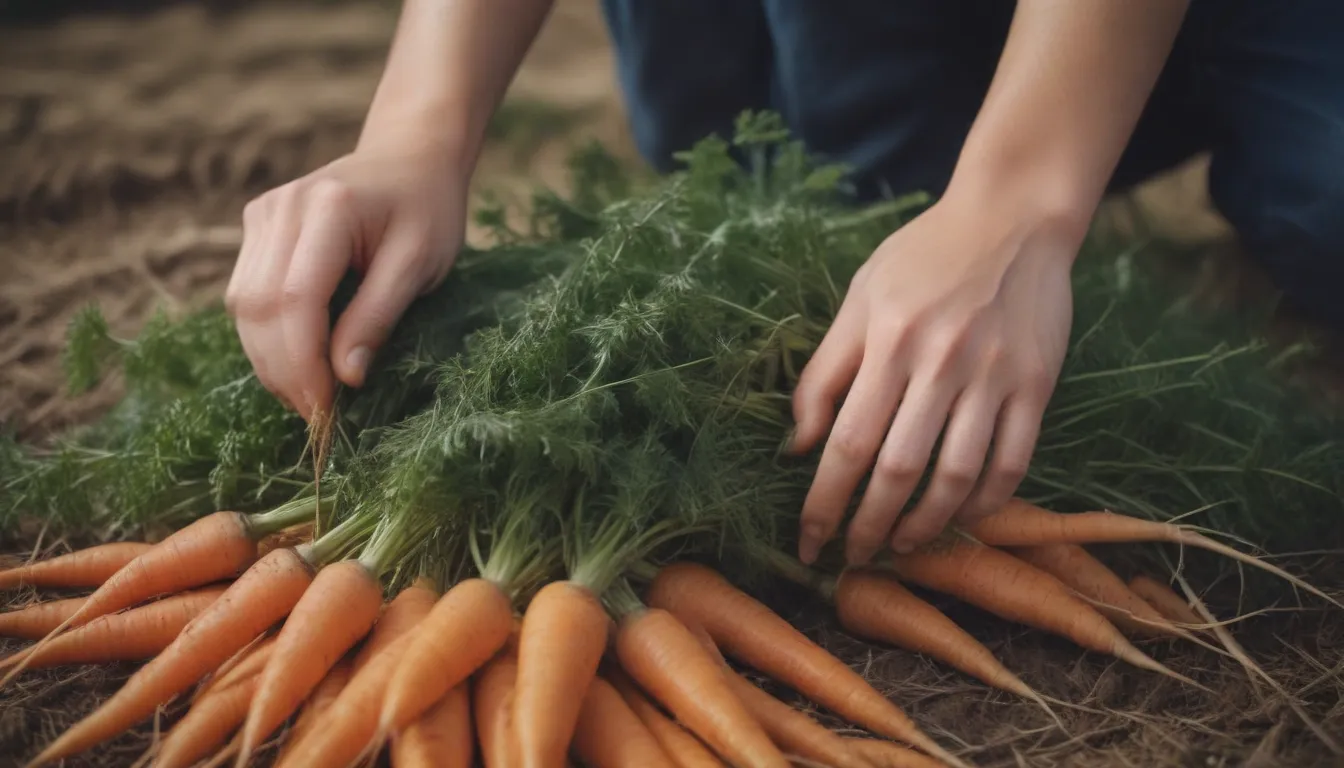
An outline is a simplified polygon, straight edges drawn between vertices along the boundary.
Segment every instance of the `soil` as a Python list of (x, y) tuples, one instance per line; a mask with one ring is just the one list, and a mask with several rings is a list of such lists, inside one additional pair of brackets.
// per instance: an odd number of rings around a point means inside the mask
[[(338, 157), (352, 147), (377, 80), (396, 17), (388, 4), (315, 2), (145, 4), (138, 12), (87, 12), (45, 23), (0, 30), (0, 423), (26, 440), (40, 440), (98, 414), (119, 395), (116, 380), (78, 398), (62, 389), (61, 352), (65, 324), (86, 303), (98, 302), (115, 330), (131, 333), (155, 310), (178, 312), (220, 298), (241, 240), (240, 211), (246, 200)], [(922, 657), (857, 641), (838, 630), (816, 599), (784, 592), (770, 597), (775, 606), (874, 681), (939, 740), (984, 766), (1342, 766), (1268, 685), (1252, 685), (1240, 665), (1198, 647), (1157, 644), (1149, 652), (1214, 690), (1212, 694), (1144, 673), (955, 605), (947, 608), (1038, 690), (1056, 699), (1067, 734), (1036, 706), (987, 689)], [(565, 150), (577, 141), (595, 138), (632, 159), (605, 34), (593, 0), (560, 1), (509, 94), (514, 129), (502, 121), (479, 166), (476, 190), (523, 196), (536, 183), (563, 185)], [(1335, 739), (1343, 739), (1344, 618), (1337, 612), (1305, 610), (1262, 614), (1235, 627), (1236, 637)], [(133, 664), (26, 674), (0, 694), (0, 766), (15, 765), (117, 688)], [(1221, 238), (1226, 228), (1203, 204), (1200, 162), (1142, 190), (1137, 198), (1160, 230), (1196, 240)], [(66, 765), (130, 766), (154, 738), (153, 724)], [(0, 531), (2, 551), (45, 555), (88, 542), (45, 542), (38, 531)], [(1326, 586), (1344, 587), (1344, 571), (1297, 559), (1290, 564)], [(1208, 597), (1217, 614), (1231, 616), (1238, 608), (1235, 582), (1223, 582)], [(5, 596), (11, 606), (32, 598), (21, 592)], [(163, 712), (165, 725), (179, 712), (178, 705)]]

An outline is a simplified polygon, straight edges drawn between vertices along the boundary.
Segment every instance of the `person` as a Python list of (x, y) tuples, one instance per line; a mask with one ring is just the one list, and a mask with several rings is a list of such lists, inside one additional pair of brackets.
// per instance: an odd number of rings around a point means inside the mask
[[(860, 198), (925, 189), (937, 202), (882, 243), (854, 278), (842, 307), (795, 389), (795, 451), (822, 451), (801, 515), (800, 557), (809, 563), (838, 530), (864, 476), (870, 479), (843, 539), (847, 561), (862, 564), (887, 545), (901, 553), (929, 540), (950, 521), (971, 522), (1003, 505), (1024, 478), (1068, 343), (1072, 311), (1070, 269), (1101, 199), (1208, 150), (1210, 198), (1287, 297), (1313, 316), (1344, 327), (1344, 136), (1344, 9), (1338, 0), (932, 0), (803, 2), (780, 0), (603, 0), (631, 125), (640, 152), (658, 169), (669, 169), (673, 154), (712, 132), (726, 137), (743, 109), (774, 109), (813, 154), (847, 163)], [(330, 404), (336, 381), (355, 387), (410, 301), (445, 278), (463, 241), (466, 193), (487, 123), (549, 11), (549, 0), (406, 0), (388, 60), (357, 145), (348, 155), (256, 198), (243, 211), (245, 237), (225, 298), (244, 348), (263, 384), (306, 417)], [(363, 274), (352, 302), (330, 328), (327, 303), (349, 267)], [(932, 465), (931, 481), (913, 508), (905, 511), (919, 478)]]

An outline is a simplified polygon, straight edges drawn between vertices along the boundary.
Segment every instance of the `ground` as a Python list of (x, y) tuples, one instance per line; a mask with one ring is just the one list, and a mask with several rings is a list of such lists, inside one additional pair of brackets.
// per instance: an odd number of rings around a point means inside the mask
[[(183, 2), (133, 15), (79, 15), (48, 25), (0, 29), (0, 368), (0, 425), (34, 441), (100, 413), (118, 394), (115, 380), (84, 397), (72, 398), (60, 388), (62, 333), (71, 315), (90, 300), (100, 304), (115, 329), (131, 333), (159, 306), (175, 311), (219, 299), (241, 239), (240, 212), (246, 200), (340, 155), (352, 146), (379, 74), (395, 18), (387, 3), (243, 3), (226, 12), (202, 2)], [(913, 654), (885, 650), (843, 636), (812, 599), (781, 593), (773, 602), (870, 677), (946, 744), (966, 744), (968, 756), (981, 765), (1306, 766), (1338, 764), (1272, 690), (1247, 683), (1242, 668), (1208, 651), (1158, 647), (1151, 652), (1216, 690), (1215, 696), (1112, 664), (1059, 642), (962, 610), (960, 616), (1027, 681), (1049, 695), (1083, 707), (1057, 706), (1073, 738), (1062, 735), (1038, 708), (985, 690)], [(477, 190), (522, 195), (535, 182), (561, 184), (566, 146), (591, 136), (632, 159), (605, 36), (593, 0), (561, 1), (516, 82), (477, 175)], [(1237, 635), (1337, 738), (1344, 736), (1339, 670), (1344, 651), (1344, 625), (1336, 613), (1290, 611), (1263, 615), (1238, 628)], [(0, 766), (14, 764), (112, 690), (130, 667), (82, 669), (58, 676), (30, 675), (0, 695)], [(1223, 223), (1203, 206), (1200, 165), (1196, 163), (1138, 195), (1160, 228), (1188, 239), (1223, 236)], [(147, 728), (74, 765), (131, 765), (153, 735)], [(5, 551), (56, 551), (64, 545), (27, 530), (0, 532)], [(1221, 609), (1235, 608), (1235, 584), (1223, 583), (1209, 598)], [(1344, 584), (1310, 560), (1292, 561), (1328, 584)], [(6, 595), (13, 605), (31, 596)]]

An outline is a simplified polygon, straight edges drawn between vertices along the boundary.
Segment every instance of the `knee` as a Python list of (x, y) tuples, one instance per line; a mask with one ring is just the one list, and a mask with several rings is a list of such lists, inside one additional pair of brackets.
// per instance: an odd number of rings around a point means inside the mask
[(1294, 148), (1277, 157), (1260, 157), (1256, 162), (1230, 163), (1215, 156), (1210, 179), (1210, 190), (1216, 205), (1236, 230), (1250, 254), (1261, 264), (1287, 298), (1308, 314), (1344, 331), (1344, 303), (1338, 299), (1344, 287), (1344, 180), (1339, 175), (1344, 166), (1344, 133)]

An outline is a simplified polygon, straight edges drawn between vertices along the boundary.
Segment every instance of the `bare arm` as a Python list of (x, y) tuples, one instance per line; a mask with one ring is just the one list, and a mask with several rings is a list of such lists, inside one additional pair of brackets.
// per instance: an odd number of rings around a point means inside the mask
[[(800, 555), (807, 562), (838, 529), (850, 500), (866, 472), (873, 474), (848, 530), (846, 556), (851, 563), (865, 562), (885, 543), (902, 552), (929, 541), (953, 519), (968, 523), (998, 509), (1015, 491), (1026, 473), (1067, 347), (1072, 313), (1070, 270), (1086, 230), (1169, 53), (1188, 5), (1187, 0), (1019, 0), (1005, 49), (988, 95), (964, 146), (946, 193), (934, 206), (884, 241), (856, 277), (830, 331), (803, 373), (795, 393), (796, 449), (807, 450), (825, 438), (825, 449), (803, 510)], [(929, 486), (912, 510), (904, 509), (931, 459), (935, 469)], [(932, 454), (941, 432), (943, 440), (937, 457)]]
[(1061, 215), (1084, 227), (1101, 198), (1169, 54), (1189, 4), (1188, 0), (1020, 0), (993, 83), (965, 144), (953, 180), (953, 186), (995, 187), (1026, 183), (1044, 215)]
[(360, 148), (386, 141), (441, 144), (449, 147), (464, 166), (473, 166), (487, 124), (553, 4), (553, 0), (405, 0), (387, 64), (365, 122)]
[[(388, 60), (355, 150), (305, 176), (273, 189), (249, 203), (244, 212), (244, 242), (225, 297), (242, 343), (261, 383), (307, 418), (330, 411), (336, 383), (361, 386), (371, 361), (415, 296), (440, 283), (451, 268), (464, 238), (467, 188), (487, 124), (552, 5), (551, 0), (406, 0)], [(351, 267), (364, 274), (357, 292), (332, 329), (328, 306), (340, 279)]]

